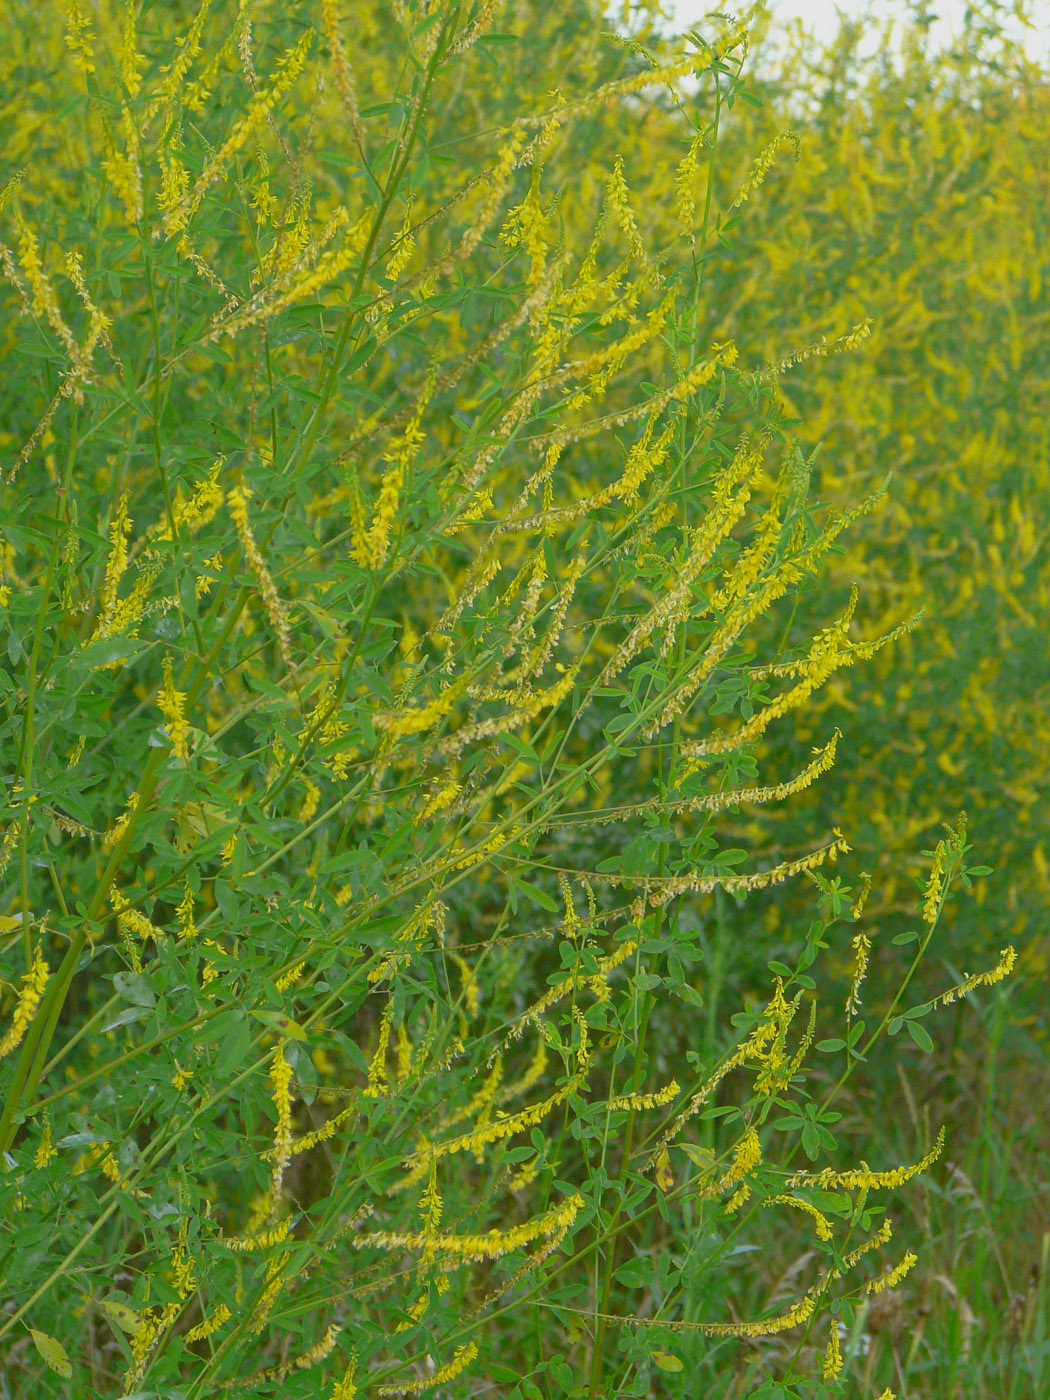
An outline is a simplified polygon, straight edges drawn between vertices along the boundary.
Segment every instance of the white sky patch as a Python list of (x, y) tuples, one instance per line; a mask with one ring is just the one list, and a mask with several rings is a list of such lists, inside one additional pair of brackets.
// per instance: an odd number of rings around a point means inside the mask
[[(909, 7), (903, 0), (770, 0), (770, 9), (776, 25), (785, 26), (799, 21), (807, 32), (816, 32), (821, 39), (831, 38), (839, 27), (840, 17), (859, 18), (867, 10), (880, 28), (885, 20), (893, 19), (899, 22), (906, 18)], [(1032, 21), (1027, 25), (1011, 11), (1020, 8), (1010, 1), (1002, 4), (1002, 22), (1008, 34), (1021, 41), (1029, 59), (1050, 62), (1050, 7), (1042, 0), (1037, 4), (1024, 6)], [(930, 26), (931, 45), (936, 48), (955, 46), (963, 33), (967, 0), (928, 0), (927, 9), (934, 18)], [(704, 14), (715, 9), (741, 14), (746, 8), (746, 0), (728, 0), (721, 4), (708, 0), (665, 0), (667, 10), (671, 13), (675, 27), (683, 29), (699, 24), (702, 32)], [(874, 52), (879, 48), (879, 35), (873, 28), (861, 50), (862, 55)], [(979, 14), (989, 14), (993, 7), (978, 0), (975, 8)], [(894, 28), (899, 32), (900, 22)]]

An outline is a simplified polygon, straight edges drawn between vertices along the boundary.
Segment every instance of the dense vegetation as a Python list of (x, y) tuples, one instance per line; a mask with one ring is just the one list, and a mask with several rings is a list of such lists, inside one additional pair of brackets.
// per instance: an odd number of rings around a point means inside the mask
[(0, 882), (0, 1395), (137, 1397), (442, 1395), (748, 1397), (1041, 1396), (1047, 1372), (1046, 1242), (1033, 1253), (1042, 1144), (1030, 1088), (1045, 1065), (1047, 651), (1047, 77), (1003, 37), (992, 5), (957, 54), (931, 51), (918, 13), (897, 60), (859, 58), (860, 30), (775, 50), (760, 12), (671, 37), (656, 5), (627, 6), (617, 22), (596, 5), (444, 0), (57, 4), (18, 5), (0, 70), (2, 604)]

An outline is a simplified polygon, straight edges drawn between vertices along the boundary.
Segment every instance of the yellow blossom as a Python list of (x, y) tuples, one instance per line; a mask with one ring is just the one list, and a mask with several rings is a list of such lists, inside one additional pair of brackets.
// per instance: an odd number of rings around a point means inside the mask
[(291, 1127), (291, 1102), (290, 1087), (292, 1070), (285, 1057), (283, 1047), (279, 1045), (271, 1066), (270, 1077), (273, 1093), (273, 1100), (277, 1110), (277, 1124), (275, 1129), (270, 1197), (271, 1216), (275, 1218), (280, 1202), (281, 1190), (284, 1173), (291, 1155), (292, 1132)]
[(786, 1204), (807, 1214), (813, 1219), (818, 1239), (826, 1242), (832, 1240), (832, 1229), (830, 1223), (821, 1211), (811, 1202), (803, 1198), (786, 1193), (782, 1193), (767, 1199), (764, 1205)]
[(176, 688), (173, 677), (172, 663), (170, 658), (164, 658), (164, 680), (157, 697), (157, 706), (167, 722), (167, 730), (169, 739), (176, 757), (184, 761), (188, 759), (189, 753), (187, 740), (189, 728), (185, 713), (185, 694)]
[(818, 1172), (795, 1172), (786, 1183), (789, 1187), (810, 1186), (825, 1190), (839, 1188), (846, 1190), (892, 1188), (927, 1170), (940, 1157), (945, 1141), (945, 1131), (943, 1126), (939, 1131), (933, 1147), (916, 1163), (879, 1172), (873, 1171), (864, 1164), (859, 1168), (843, 1171), (826, 1168)]
[(67, 0), (65, 41), (77, 64), (86, 75), (95, 73), (94, 49), (95, 37), (93, 27), (84, 14), (77, 0)]
[(504, 1230), (494, 1229), (484, 1234), (441, 1234), (427, 1230), (411, 1233), (376, 1232), (357, 1236), (352, 1241), (355, 1248), (376, 1248), (386, 1250), (425, 1250), (435, 1257), (446, 1256), (451, 1259), (476, 1261), (499, 1258), (542, 1237), (548, 1237), (572, 1224), (583, 1204), (582, 1197), (575, 1193), (540, 1215)]
[(850, 986), (846, 1001), (845, 1010), (848, 1018), (852, 1018), (858, 1011), (860, 1004), (859, 989), (866, 975), (871, 944), (870, 939), (864, 933), (857, 933), (851, 943), (854, 955), (854, 964), (852, 969)]
[(23, 975), (11, 1023), (7, 1031), (0, 1040), (0, 1058), (10, 1054), (20, 1043), (40, 1004), (50, 971), (48, 964), (38, 949), (34, 954), (32, 963), (28, 971)]
[(357, 1388), (354, 1379), (357, 1362), (356, 1353), (352, 1353), (351, 1357), (342, 1377), (336, 1384), (331, 1393), (330, 1400), (356, 1400)]
[(462, 1373), (478, 1354), (478, 1346), (475, 1341), (455, 1349), (451, 1361), (436, 1370), (429, 1376), (415, 1380), (380, 1385), (377, 1389), (377, 1394), (384, 1396), (391, 1395), (417, 1395), (453, 1379)]
[(822, 1378), (829, 1381), (836, 1379), (842, 1368), (843, 1362), (840, 1345), (839, 1324), (833, 1319), (830, 1324), (829, 1331), (829, 1337), (822, 1364)]
[(909, 1250), (897, 1265), (886, 1273), (868, 1282), (865, 1286), (865, 1293), (872, 1295), (895, 1287), (917, 1262), (917, 1256)]
[(772, 165), (774, 157), (780, 146), (787, 142), (793, 144), (796, 162), (801, 158), (801, 143), (798, 134), (793, 131), (785, 131), (776, 136), (759, 155), (729, 207), (734, 208), (745, 201), (750, 193), (762, 182)]
[(209, 1317), (194, 1327), (187, 1333), (186, 1340), (190, 1342), (200, 1341), (215, 1332), (231, 1315), (230, 1310), (226, 1304), (219, 1303)]
[(987, 972), (969, 975), (960, 983), (935, 998), (932, 1005), (947, 1005), (966, 995), (979, 986), (990, 986), (1010, 975), (1016, 963), (1016, 951), (1011, 945), (1001, 950), (998, 964)]
[(617, 1097), (608, 1102), (610, 1112), (622, 1109), (641, 1110), (664, 1106), (672, 1101), (680, 1091), (680, 1087), (674, 1079), (662, 1089), (651, 1093), (632, 1093)]
[(37, 1168), (42, 1169), (58, 1154), (52, 1144), (50, 1113), (45, 1112), (43, 1116), (43, 1127), (41, 1139), (34, 1154), (34, 1163)]

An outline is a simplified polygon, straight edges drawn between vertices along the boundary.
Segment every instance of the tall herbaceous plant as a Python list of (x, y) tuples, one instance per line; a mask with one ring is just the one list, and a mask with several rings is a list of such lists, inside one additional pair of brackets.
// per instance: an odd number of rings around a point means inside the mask
[[(966, 29), (959, 42), (938, 49), (915, 6), (908, 26), (873, 34), (852, 23), (817, 44), (793, 35), (761, 62), (761, 109), (739, 104), (719, 146), (724, 179), (746, 170), (753, 153), (794, 122), (805, 152), (797, 164), (784, 146), (732, 239), (707, 268), (720, 293), (702, 311), (705, 333), (734, 340), (748, 361), (775, 357), (789, 332), (804, 341), (831, 340), (864, 315), (873, 325), (861, 354), (820, 357), (781, 375), (780, 389), (806, 454), (822, 442), (813, 487), (822, 497), (848, 501), (871, 490), (891, 464), (895, 477), (886, 509), (852, 530), (829, 572), (837, 588), (860, 584), (859, 635), (888, 630), (922, 608), (923, 624), (864, 667), (831, 678), (811, 706), (777, 732), (775, 762), (795, 762), (827, 727), (863, 715), (844, 737), (836, 783), (813, 789), (779, 823), (780, 845), (800, 840), (812, 821), (837, 819), (876, 878), (868, 911), (887, 928), (898, 918), (941, 822), (965, 806), (976, 844), (995, 872), (956, 916), (942, 953), (961, 960), (1016, 941), (1034, 987), (1045, 974), (1050, 955), (1043, 932), (1050, 887), (1048, 824), (1050, 554), (1044, 529), (1050, 485), (1050, 169), (1045, 157), (1050, 103), (1049, 57), (1010, 38), (1004, 4), (965, 7)], [(669, 150), (678, 139), (671, 122), (652, 123), (648, 140)], [(1045, 1008), (1036, 996), (1026, 1009), (1045, 1033)]]
[[(894, 1245), (884, 1192), (933, 1163), (942, 1139), (916, 1143), (912, 1161), (857, 1165), (833, 1135), (835, 1093), (891, 1021), (862, 1021), (866, 946), (858, 897), (818, 873), (847, 843), (831, 829), (795, 858), (762, 866), (718, 840), (724, 812), (787, 801), (834, 765), (834, 732), (796, 772), (758, 772), (754, 745), (828, 673), (883, 646), (849, 640), (856, 596), (828, 597), (825, 624), (797, 648), (755, 656), (749, 625), (790, 610), (844, 530), (884, 489), (838, 513), (808, 503), (806, 460), (780, 419), (772, 365), (742, 365), (734, 343), (699, 336), (708, 254), (770, 162), (761, 151), (743, 189), (716, 191), (718, 129), (745, 90), (746, 27), (717, 21), (671, 55), (604, 33), (610, 20), (587, 7), (436, 3), (88, 5), (16, 5), (3, 56), (3, 580), (0, 1118), (0, 1356), (8, 1394), (126, 1396), (471, 1394), (483, 1383), (514, 1396), (644, 1394), (655, 1375), (668, 1395), (729, 1369), (744, 1337), (808, 1393), (836, 1394), (855, 1301), (899, 1278), (915, 1258)], [(714, 1024), (697, 989), (697, 940), (716, 900), (750, 939), (746, 893), (808, 874), (826, 891), (796, 968), (774, 963), (763, 999)], [(639, 126), (656, 107), (679, 114), (673, 237), (646, 242), (631, 189)], [(740, 1244), (769, 1208), (812, 1227), (812, 1247), (790, 1297), (753, 1297)], [(831, 937), (853, 944), (854, 982), (819, 1045), (813, 962)], [(939, 843), (920, 916), (920, 957), (968, 850), (961, 822)], [(669, 1016), (690, 1028), (684, 1058), (660, 1050)], [(1008, 971), (1009, 956), (945, 997)], [(810, 1052), (829, 1057), (809, 1088)], [(863, 323), (834, 348), (856, 350)]]

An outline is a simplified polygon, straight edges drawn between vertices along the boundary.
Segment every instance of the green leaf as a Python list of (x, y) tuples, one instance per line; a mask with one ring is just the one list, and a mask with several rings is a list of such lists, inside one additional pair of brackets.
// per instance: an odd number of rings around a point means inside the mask
[(781, 1117), (773, 1121), (772, 1126), (776, 1129), (782, 1131), (794, 1131), (805, 1126), (807, 1121), (801, 1117), (796, 1115), (790, 1115)]
[(152, 1008), (148, 1006), (139, 1005), (126, 1008), (103, 1026), (100, 1033), (104, 1034), (125, 1025), (131, 1024), (145, 1019), (151, 1014)]
[(559, 906), (553, 898), (543, 890), (537, 886), (510, 876), (507, 883), (537, 906), (549, 912), (559, 912)]
[(713, 1169), (715, 1158), (713, 1149), (692, 1143), (678, 1143), (674, 1145), (681, 1150), (702, 1172), (707, 1173)]
[(802, 1143), (805, 1151), (810, 1160), (816, 1160), (820, 1153), (822, 1137), (820, 1132), (815, 1124), (808, 1122), (802, 1128)]
[(152, 1008), (156, 1003), (156, 996), (146, 980), (141, 974), (129, 973), (117, 973), (112, 977), (115, 992), (134, 1006)]
[(100, 639), (88, 644), (79, 652), (79, 659), (87, 664), (90, 669), (98, 669), (118, 661), (130, 659), (145, 650), (149, 644), (139, 640), (119, 636)]
[(72, 1378), (72, 1368), (64, 1347), (56, 1340), (47, 1334), (34, 1329), (29, 1329), (31, 1336), (36, 1347), (48, 1367), (65, 1379)]
[(616, 1281), (629, 1288), (645, 1287), (651, 1280), (653, 1275), (650, 1260), (637, 1258), (628, 1261), (617, 1269), (614, 1276)]
[(298, 1041), (305, 1041), (307, 1037), (306, 1031), (295, 1021), (284, 1014), (275, 1010), (264, 1009), (251, 1011), (251, 1016), (281, 1034)]
[(99, 1304), (109, 1319), (125, 1333), (129, 1335), (135, 1335), (141, 1327), (141, 1320), (136, 1312), (123, 1302), (115, 1298), (104, 1298), (99, 1300)]
[(651, 1361), (660, 1369), (669, 1372), (681, 1372), (683, 1368), (683, 1363), (679, 1357), (660, 1351), (651, 1351), (650, 1356)]
[(914, 1042), (924, 1051), (929, 1052), (934, 1049), (934, 1044), (929, 1034), (923, 1026), (916, 1021), (908, 1020), (906, 1023), (909, 1034)]

